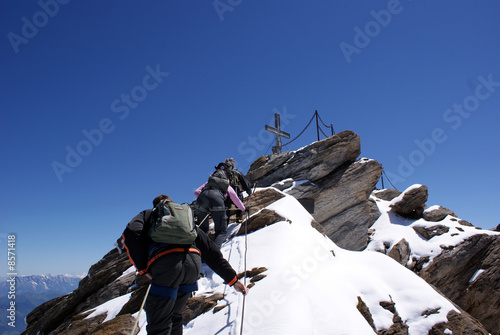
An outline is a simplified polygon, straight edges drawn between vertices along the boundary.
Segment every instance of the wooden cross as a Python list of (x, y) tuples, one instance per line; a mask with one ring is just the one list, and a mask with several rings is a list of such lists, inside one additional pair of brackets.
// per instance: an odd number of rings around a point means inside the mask
[(290, 134), (285, 132), (280, 129), (280, 115), (277, 113), (275, 113), (275, 127), (272, 127), (267, 125), (265, 126), (265, 130), (275, 134), (276, 138), (276, 144), (277, 145), (272, 148), (273, 153), (276, 154), (281, 153), (282, 145), (281, 141), (281, 137), (287, 138), (288, 139), (290, 138)]

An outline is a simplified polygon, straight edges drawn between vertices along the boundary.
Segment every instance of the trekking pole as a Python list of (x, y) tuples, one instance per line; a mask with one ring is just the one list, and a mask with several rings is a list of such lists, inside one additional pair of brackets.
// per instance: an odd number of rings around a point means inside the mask
[(210, 212), (207, 212), (207, 213), (205, 217), (200, 223), (201, 224), (196, 225), (199, 227), (201, 226), (208, 216), (209, 216)]
[(144, 298), (141, 305), (140, 309), (132, 330), (131, 335), (135, 335), (135, 331), (137, 327), (140, 317), (141, 313), (147, 298), (151, 287), (151, 284), (149, 284)]

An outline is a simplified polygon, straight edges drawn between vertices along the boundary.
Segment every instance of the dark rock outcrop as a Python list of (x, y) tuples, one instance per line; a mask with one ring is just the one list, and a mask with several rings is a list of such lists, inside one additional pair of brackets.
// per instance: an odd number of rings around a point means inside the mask
[(500, 334), (500, 328), (500, 286), (500, 236), (480, 235), (475, 235), (450, 250), (445, 250), (419, 273), (422, 278), (439, 289), (444, 294), (455, 303), (468, 313), (479, 320), (491, 334)]
[(448, 232), (449, 231), (449, 227), (442, 225), (433, 225), (435, 226), (428, 227), (418, 226), (414, 226), (413, 229), (426, 240), (429, 240), (435, 236), (438, 236)]
[(258, 181), (260, 187), (264, 187), (269, 186), (274, 183), (289, 178), (296, 180), (309, 180), (313, 182), (326, 176), (334, 170), (347, 162), (354, 162), (360, 153), (360, 139), (358, 135), (351, 131), (344, 131), (338, 134), (321, 141), (315, 142), (303, 149), (293, 152), (290, 151), (265, 157), (261, 157), (252, 164), (247, 174), (248, 178), (253, 181)]
[(449, 215), (454, 217), (458, 216), (452, 211), (444, 207), (438, 206), (433, 207), (431, 208), (425, 209), (423, 213), (423, 217), (426, 221), (437, 222), (442, 221), (445, 217)]
[(217, 304), (219, 300), (223, 300), (225, 295), (218, 293), (207, 296), (203, 295), (199, 296), (189, 299), (183, 312), (183, 324), (185, 325), (198, 316), (209, 311), (214, 308)]
[(447, 315), (447, 322), (437, 324), (432, 327), (428, 334), (431, 335), (443, 335), (450, 334), (473, 335), (488, 335), (488, 333), (478, 321), (466, 313), (458, 313), (455, 311), (450, 311)]
[[(381, 165), (374, 160), (362, 159), (356, 160), (360, 152), (360, 140), (358, 135), (351, 131), (345, 131), (326, 139), (314, 143), (295, 152), (289, 152), (260, 158), (251, 166), (247, 176), (254, 182), (258, 182), (259, 186), (272, 185), (288, 192), (301, 202), (306, 201), (312, 208), (311, 212), (316, 222), (323, 226), (325, 234), (341, 247), (351, 250), (363, 250), (368, 244), (368, 229), (376, 220), (380, 214), (375, 203), (368, 198), (374, 189), (382, 171)], [(304, 181), (308, 181), (294, 186), (292, 181)]]
[(271, 188), (267, 188), (253, 193), (252, 195), (244, 200), (250, 210), (250, 216), (257, 212), (282, 198), (286, 196), (278, 191)]
[(405, 266), (408, 262), (410, 257), (410, 252), (411, 252), (409, 244), (405, 239), (402, 239), (390, 249), (387, 255), (395, 260), (399, 263)]
[(263, 210), (256, 214), (252, 216), (247, 220), (247, 224), (242, 224), (236, 235), (243, 235), (246, 233), (251, 233), (266, 226), (268, 226), (281, 221), (285, 221), (285, 218), (282, 217), (275, 212), (271, 210), (267, 209), (263, 209)]
[(358, 302), (356, 307), (361, 314), (374, 331), (375, 333), (376, 331), (376, 327), (375, 327), (372, 315), (368, 307), (364, 301), (362, 300), (360, 296), (357, 297), (358, 301)]
[(372, 195), (376, 196), (378, 198), (383, 200), (390, 201), (399, 196), (402, 192), (398, 190), (394, 189), (385, 189), (381, 190), (376, 190), (372, 192)]
[(420, 185), (411, 187), (404, 191), (402, 195), (398, 198), (393, 199), (390, 206), (392, 211), (401, 216), (413, 219), (418, 219), (422, 217), (424, 211), (424, 207), (426, 202), (428, 198), (428, 187), (424, 185)]

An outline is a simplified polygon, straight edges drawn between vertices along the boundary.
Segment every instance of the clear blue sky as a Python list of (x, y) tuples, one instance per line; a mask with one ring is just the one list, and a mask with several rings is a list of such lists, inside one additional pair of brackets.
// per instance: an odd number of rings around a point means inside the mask
[[(355, 1), (258, 1), (238, 0), (202, 1), (123, 1), (89, 2), (61, 0), (8, 1), (0, 3), (1, 51), (1, 173), (2, 177), (0, 246), (2, 255), (6, 255), (7, 234), (16, 233), (17, 272), (22, 275), (46, 273), (83, 273), (111, 249), (127, 223), (137, 212), (150, 207), (153, 197), (164, 192), (179, 202), (192, 202), (194, 189), (204, 182), (216, 163), (233, 156), (244, 173), (257, 157), (270, 152), (271, 137), (262, 130), (280, 111), (284, 130), (296, 137), (317, 109), (325, 122), (333, 124), (336, 132), (351, 129), (362, 137), (362, 156), (379, 160), (398, 190), (417, 183), (429, 186), (429, 205), (444, 205), (475, 225), (489, 229), (499, 224), (498, 205), (500, 82), (499, 2), (495, 1)], [(285, 149), (294, 150), (314, 141), (317, 133), (312, 127)]]

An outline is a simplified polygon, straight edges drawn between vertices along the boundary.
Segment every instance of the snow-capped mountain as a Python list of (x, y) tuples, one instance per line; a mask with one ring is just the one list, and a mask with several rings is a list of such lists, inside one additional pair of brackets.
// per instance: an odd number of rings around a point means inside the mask
[[(56, 275), (48, 274), (46, 275), (40, 275), (22, 276), (16, 277), (16, 292), (19, 294), (29, 293), (34, 294), (42, 294), (53, 291), (54, 292), (65, 293), (69, 293), (77, 287), (79, 282), (84, 276), (67, 275), (65, 274)], [(3, 281), (0, 284), (0, 292), (8, 292), (8, 282)]]
[[(14, 301), (16, 305), (16, 316), (15, 323), (8, 324), (10, 320), (7, 318), (2, 318), (0, 322), (0, 333), (16, 331), (19, 334), (26, 329), (25, 317), (37, 306), (56, 297), (69, 293), (77, 288), (82, 276), (66, 275), (42, 275), (20, 276), (15, 278), (15, 293), (15, 297), (11, 294), (11, 283), (10, 278), (3, 278), (0, 283), (0, 293), (2, 297), (13, 297), (9, 299), (2, 300), (0, 307), (6, 310), (9, 306), (10, 301)], [(15, 327), (10, 326), (15, 324)]]
[[(481, 230), (458, 218), (452, 211), (436, 206), (426, 207), (427, 188), (416, 184), (403, 192), (395, 190), (374, 190), (382, 168), (375, 160), (358, 158), (360, 141), (356, 134), (346, 131), (296, 151), (260, 158), (251, 166), (248, 177), (259, 182), (259, 189), (246, 200), (251, 216), (244, 221), (249, 234), (242, 236), (242, 224), (231, 223), (228, 230), (228, 238), (220, 250), (251, 289), (246, 299), (228, 286), (207, 267), (203, 268), (198, 290), (188, 302), (184, 314), (185, 334), (241, 334), (284, 334), (489, 334), (498, 334), (498, 289), (500, 233)], [(146, 317), (139, 310), (149, 282), (144, 276), (137, 278), (125, 252), (115, 248), (89, 269), (89, 273), (71, 294), (54, 299), (36, 308), (27, 318), (28, 326), (26, 334), (93, 333), (129, 333), (139, 316), (140, 334), (145, 334)]]

